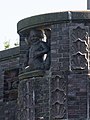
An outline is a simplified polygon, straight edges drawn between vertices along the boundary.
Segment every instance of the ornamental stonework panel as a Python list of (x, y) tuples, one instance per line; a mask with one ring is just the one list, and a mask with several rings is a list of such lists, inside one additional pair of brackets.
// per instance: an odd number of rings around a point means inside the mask
[(65, 77), (59, 76), (58, 75), (56, 76), (51, 79), (51, 119), (53, 120), (60, 119), (64, 119), (66, 116), (66, 82), (64, 78)]
[(34, 91), (33, 87), (34, 83), (34, 79), (32, 78), (30, 78), (30, 79), (22, 81), (21, 80), (19, 85), (18, 92), (19, 90), (18, 97), (18, 103), (19, 111), (18, 116), (19, 120), (34, 120), (35, 116), (35, 106), (34, 95)]
[(89, 34), (88, 36), (89, 31), (88, 27), (83, 25), (77, 25), (79, 26), (70, 27), (70, 32), (69, 30), (70, 38), (70, 69), (73, 70), (87, 70), (89, 65), (88, 63), (89, 55)]

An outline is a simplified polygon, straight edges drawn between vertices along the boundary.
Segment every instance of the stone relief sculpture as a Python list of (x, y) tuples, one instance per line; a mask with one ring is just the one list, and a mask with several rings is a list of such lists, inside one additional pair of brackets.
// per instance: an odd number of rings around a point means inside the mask
[[(26, 69), (26, 71), (42, 70), (46, 70), (49, 69), (50, 63), (50, 58), (49, 58), (50, 56), (48, 54), (50, 50), (49, 44), (46, 42), (42, 41), (43, 37), (44, 39), (44, 33), (40, 30), (36, 29), (32, 29), (34, 30), (31, 30), (28, 38), (27, 41), (29, 48), (29, 50), (27, 56), (27, 65), (25, 69)], [(49, 39), (49, 35), (45, 32), (47, 39)], [(45, 60), (44, 61), (44, 57), (45, 53), (47, 56)]]
[(58, 101), (56, 104), (55, 102), (55, 106), (54, 104), (52, 108), (53, 110), (53, 114), (52, 115), (54, 119), (63, 119), (65, 115), (65, 109), (63, 104), (59, 104)]
[(71, 53), (70, 51), (71, 56), (70, 54), (71, 62), (71, 69), (74, 70), (84, 70), (88, 68), (88, 52), (89, 54), (88, 50), (89, 46), (88, 45), (88, 37), (89, 39), (88, 34), (88, 28), (85, 26), (86, 27), (82, 26), (84, 27), (79, 26), (75, 26), (75, 28), (73, 27), (70, 32), (70, 41), (71, 39), (70, 43), (71, 41), (70, 49)]
[(65, 108), (66, 94), (66, 88), (64, 78), (63, 78), (60, 76), (54, 76), (56, 77), (52, 78), (51, 89), (51, 111), (53, 119), (64, 119), (65, 118), (65, 114), (66, 108)]
[(73, 70), (74, 69), (78, 69), (78, 70), (82, 69), (80, 70), (86, 69), (87, 65), (88, 67), (88, 62), (86, 61), (88, 61), (86, 57), (86, 54), (82, 54), (81, 52), (77, 52), (76, 54), (73, 54), (72, 65)]
[(74, 53), (80, 51), (83, 53), (87, 52), (86, 53), (88, 52), (88, 45), (86, 41), (84, 40), (82, 40), (79, 38), (74, 41), (73, 42), (72, 49), (72, 53)]

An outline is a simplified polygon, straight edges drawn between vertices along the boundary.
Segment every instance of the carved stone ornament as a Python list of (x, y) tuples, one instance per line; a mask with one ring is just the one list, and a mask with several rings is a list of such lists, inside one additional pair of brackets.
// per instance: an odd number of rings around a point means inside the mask
[(63, 78), (60, 76), (54, 76), (56, 77), (52, 78), (51, 87), (51, 108), (52, 118), (55, 119), (61, 119), (65, 118), (65, 114), (66, 110), (65, 106), (66, 100), (66, 88), (64, 78)]
[(72, 41), (74, 41), (78, 39), (79, 37), (81, 40), (85, 40), (88, 44), (88, 27), (86, 26), (76, 26), (72, 28), (70, 32), (71, 32), (71, 37)]
[(81, 52), (77, 52), (76, 54), (72, 55), (72, 59), (71, 63), (72, 65), (72, 69), (76, 69), (81, 70), (85, 69), (88, 65), (88, 62), (86, 61), (88, 61), (86, 57), (86, 54), (82, 54)]
[(81, 40), (79, 37), (78, 39), (75, 40), (77, 41), (73, 41), (72, 50), (72, 54), (73, 54), (79, 51), (83, 53), (87, 53), (88, 51), (88, 45), (86, 41), (85, 40)]
[[(36, 29), (32, 29), (30, 32), (29, 36), (27, 40), (27, 41), (29, 48), (27, 58), (27, 65), (25, 69), (26, 69), (26, 71), (42, 70), (44, 70), (49, 69), (50, 65), (50, 55), (48, 55), (49, 51), (50, 51), (50, 47), (48, 43), (48, 42), (43, 41), (44, 37), (44, 33), (40, 30)], [(46, 58), (45, 60), (44, 57), (45, 53), (47, 57)], [(49, 38), (51, 38), (50, 37), (48, 34)], [(48, 37), (46, 37), (47, 38), (48, 40)]]
[(74, 70), (84, 70), (88, 68), (88, 59), (89, 55), (88, 57), (89, 51), (89, 45), (88, 47), (89, 43), (89, 39), (88, 32), (89, 32), (88, 27), (84, 26), (74, 26), (76, 27), (72, 27), (70, 30), (70, 57), (71, 69)]

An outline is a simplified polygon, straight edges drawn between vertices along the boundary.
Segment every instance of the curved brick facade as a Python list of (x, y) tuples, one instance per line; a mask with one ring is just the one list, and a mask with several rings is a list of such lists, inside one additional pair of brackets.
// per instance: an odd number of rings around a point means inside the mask
[[(22, 57), (20, 58), (21, 64), (20, 84), (19, 85), (21, 89), (19, 89), (19, 102), (25, 103), (24, 102), (23, 97), (27, 98), (26, 103), (31, 100), (31, 104), (26, 104), (26, 106), (20, 106), (20, 115), (25, 117), (19, 119), (28, 120), (33, 120), (31, 119), (40, 120), (40, 119), (47, 120), (59, 120), (63, 119), (74, 120), (80, 119), (82, 120), (89, 119), (89, 112), (90, 114), (89, 105), (90, 98), (89, 93), (90, 88), (89, 87), (89, 41), (90, 31), (89, 33), (90, 26), (89, 21), (90, 23), (90, 12), (88, 11), (83, 11), (77, 12), (67, 11), (69, 12), (65, 12), (46, 14), (32, 17), (24, 19), (20, 21), (19, 22), (17, 26), (17, 30), (20, 36), (20, 44), (21, 42), (20, 49), (20, 54)], [(26, 74), (24, 70), (25, 66), (23, 65), (24, 61), (23, 57), (24, 58), (28, 50), (30, 49), (25, 42), (25, 39), (28, 39), (29, 33), (32, 29), (39, 29), (45, 31), (45, 29), (50, 29), (51, 31), (51, 35), (49, 40), (50, 44), (50, 68), (47, 70), (43, 70), (46, 72), (41, 76), (36, 76), (38, 75), (34, 73), (36, 71), (33, 71), (32, 76), (30, 71), (29, 70), (30, 73)], [(46, 42), (47, 44), (47, 39)], [(22, 91), (25, 90), (24, 92)]]
[[(69, 12), (64, 12), (52, 13), (34, 16), (24, 19), (18, 22), (17, 27), (17, 31), (20, 36), (20, 47), (18, 48), (8, 50), (0, 52), (0, 76), (1, 80), (0, 89), (1, 89), (0, 96), (0, 120), (5, 120), (3, 119), (12, 120), (69, 120), (90, 120), (90, 87), (89, 74), (90, 68), (89, 62), (90, 54), (89, 56), (90, 47), (89, 49), (90, 31), (90, 11), (67, 11)], [(33, 43), (31, 35), (34, 36), (35, 41), (37, 35), (42, 42), (39, 44), (33, 47), (32, 44)], [(34, 59), (33, 55), (39, 55), (43, 58), (41, 52), (43, 49), (48, 51), (48, 52), (43, 53), (44, 59), (41, 59), (40, 57)], [(42, 60), (40, 65), (40, 61), (36, 67), (33, 62), (39, 61), (37, 60)], [(41, 31), (43, 31), (44, 36), (42, 40)], [(30, 43), (29, 47), (27, 44), (28, 39)], [(31, 65), (32, 66), (30, 69), (30, 61), (33, 61)], [(37, 54), (38, 48), (40, 53)], [(29, 33), (33, 30), (32, 34)], [(38, 31), (38, 34), (35, 32)], [(47, 45), (47, 49), (45, 49)], [(46, 54), (46, 58), (45, 56), (44, 54)], [(19, 76), (19, 81), (18, 79)]]

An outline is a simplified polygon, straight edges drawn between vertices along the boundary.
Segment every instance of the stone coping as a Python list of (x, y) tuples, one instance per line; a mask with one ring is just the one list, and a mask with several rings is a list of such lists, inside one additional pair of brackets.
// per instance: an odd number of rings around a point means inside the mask
[(8, 59), (19, 56), (20, 54), (20, 48), (19, 47), (16, 47), (8, 49), (1, 51), (0, 52), (0, 61)]
[(23, 19), (17, 23), (17, 32), (19, 33), (31, 28), (36, 27), (42, 26), (49, 25), (57, 23), (67, 21), (65, 22), (74, 21), (85, 21), (90, 20), (90, 10), (86, 10), (88, 11), (72, 11), (60, 12), (50, 13), (38, 15), (30, 17)]

